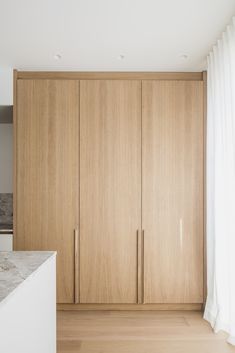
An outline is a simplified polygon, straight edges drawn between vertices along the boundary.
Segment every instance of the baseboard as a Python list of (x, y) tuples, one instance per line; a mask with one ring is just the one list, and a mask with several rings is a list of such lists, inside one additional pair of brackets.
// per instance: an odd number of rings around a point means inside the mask
[(202, 311), (202, 303), (185, 303), (183, 304), (57, 304), (57, 310), (111, 310), (116, 311), (123, 310), (162, 310), (162, 311), (167, 310), (185, 310), (198, 311)]

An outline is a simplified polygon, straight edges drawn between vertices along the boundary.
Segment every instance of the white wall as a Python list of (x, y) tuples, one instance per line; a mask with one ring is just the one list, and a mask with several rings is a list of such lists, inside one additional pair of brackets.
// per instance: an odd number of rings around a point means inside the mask
[[(13, 128), (12, 124), (0, 124), (0, 193), (12, 193), (13, 165)], [(10, 68), (0, 68), (0, 105), (13, 105), (13, 70)]]
[(13, 103), (13, 70), (12, 68), (4, 67), (6, 68), (0, 67), (0, 105), (12, 105)]

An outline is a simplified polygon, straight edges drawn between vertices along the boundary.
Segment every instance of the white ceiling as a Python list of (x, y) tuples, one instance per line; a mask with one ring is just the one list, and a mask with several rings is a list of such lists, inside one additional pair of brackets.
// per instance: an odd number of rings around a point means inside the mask
[[(206, 56), (235, 13), (235, 0), (0, 0), (0, 66), (5, 66), (28, 70), (101, 70), (109, 71), (113, 70), (122, 71), (197, 71), (206, 68)], [(62, 56), (60, 60), (54, 60), (55, 53)], [(125, 56), (123, 60), (117, 59), (120, 54)], [(188, 55), (187, 59), (180, 57), (184, 54)]]

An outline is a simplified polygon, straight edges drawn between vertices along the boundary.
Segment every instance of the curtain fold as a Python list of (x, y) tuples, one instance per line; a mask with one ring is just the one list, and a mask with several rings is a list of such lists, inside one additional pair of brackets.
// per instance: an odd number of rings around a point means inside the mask
[(210, 322), (215, 331), (223, 330), (229, 333), (228, 342), (235, 345), (235, 18), (233, 18), (231, 23), (223, 34), (221, 39), (217, 43), (208, 57), (207, 84), (207, 290), (208, 295), (204, 314), (204, 318)]

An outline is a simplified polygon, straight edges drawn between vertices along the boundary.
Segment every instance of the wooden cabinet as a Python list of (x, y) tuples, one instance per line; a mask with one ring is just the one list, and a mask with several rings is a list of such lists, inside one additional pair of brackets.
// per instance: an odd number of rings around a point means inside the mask
[(142, 211), (142, 226), (144, 230), (144, 303), (203, 303), (203, 84), (199, 81), (150, 81), (142, 82), (143, 131), (142, 129), (143, 168), (142, 197), (143, 206)]
[(74, 231), (78, 223), (78, 181), (79, 157), (78, 153), (79, 141), (79, 82), (75, 80), (17, 80), (17, 116), (15, 129), (16, 147), (16, 161), (15, 208), (16, 212), (14, 216), (15, 230), (15, 250), (57, 250), (57, 301), (64, 303), (74, 303)]
[(203, 302), (203, 86), (202, 75), (198, 73), (147, 74), (127, 73), (26, 73), (18, 73), (16, 82), (15, 127), (15, 164), (14, 227), (15, 235), (14, 246), (16, 250), (57, 250), (57, 283), (59, 303), (100, 304), (180, 304), (189, 305)]
[(141, 81), (83, 80), (80, 84), (80, 187), (80, 303), (137, 303), (137, 231), (141, 226)]

